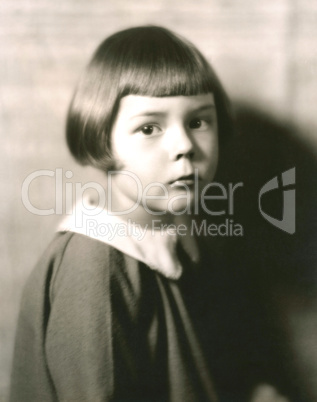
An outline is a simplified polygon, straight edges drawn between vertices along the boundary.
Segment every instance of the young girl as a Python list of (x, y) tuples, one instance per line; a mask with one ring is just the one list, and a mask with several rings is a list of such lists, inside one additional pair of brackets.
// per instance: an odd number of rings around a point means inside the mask
[[(70, 217), (58, 233), (31, 276), (25, 289), (18, 326), (12, 381), (11, 401), (107, 401), (111, 400), (184, 401), (248, 401), (256, 385), (275, 382), (276, 376), (269, 357), (260, 356), (254, 315), (249, 314), (247, 298), (235, 280), (229, 277), (225, 257), (197, 236), (198, 214), (208, 211), (205, 187), (213, 180), (217, 166), (219, 151), (233, 131), (227, 98), (221, 85), (210, 65), (192, 44), (163, 28), (150, 26), (128, 29), (117, 33), (105, 40), (96, 51), (77, 88), (69, 110), (67, 125), (67, 141), (72, 154), (80, 163), (94, 166), (108, 173), (107, 204), (90, 215), (81, 215), (80, 225), (76, 217)], [(268, 384), (260, 389), (273, 400), (283, 400)]]

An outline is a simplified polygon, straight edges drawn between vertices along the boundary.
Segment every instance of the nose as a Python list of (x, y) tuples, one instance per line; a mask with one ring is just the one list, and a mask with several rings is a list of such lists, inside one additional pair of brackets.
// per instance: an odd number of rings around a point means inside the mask
[(191, 159), (194, 155), (194, 144), (190, 134), (186, 130), (182, 125), (178, 125), (171, 128), (167, 134), (167, 146), (171, 161), (172, 160), (178, 160), (182, 158), (182, 157), (186, 157)]

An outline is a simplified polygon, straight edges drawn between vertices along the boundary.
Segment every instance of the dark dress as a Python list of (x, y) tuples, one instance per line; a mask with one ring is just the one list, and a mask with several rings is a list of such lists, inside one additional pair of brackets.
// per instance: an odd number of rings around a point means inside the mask
[(151, 269), (143, 263), (104, 243), (79, 234), (59, 232), (28, 280), (23, 296), (17, 334), (12, 377), (11, 401), (87, 401), (134, 400), (186, 402), (191, 401), (245, 401), (254, 386), (264, 382), (274, 383), (274, 379), (282, 378), (275, 364), (276, 357), (266, 334), (263, 317), (254, 300), (250, 300), (247, 287), (242, 287), (207, 249), (201, 246), (201, 259), (199, 264), (192, 263), (182, 248), (178, 245), (178, 255), (184, 271), (180, 279), (172, 280)]

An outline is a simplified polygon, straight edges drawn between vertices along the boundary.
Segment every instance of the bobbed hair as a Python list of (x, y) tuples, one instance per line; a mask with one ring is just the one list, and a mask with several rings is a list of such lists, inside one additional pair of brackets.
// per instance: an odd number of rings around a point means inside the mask
[(220, 143), (232, 133), (232, 121), (228, 99), (222, 86), (211, 66), (195, 46), (183, 38), (162, 27), (152, 26), (143, 26), (124, 30), (114, 34), (103, 41), (94, 54), (75, 90), (68, 113), (66, 131), (67, 143), (72, 154), (78, 162), (84, 165), (91, 165), (106, 171), (115, 166), (111, 153), (111, 130), (118, 111), (120, 100), (127, 95), (137, 95), (158, 97), (175, 96), (187, 96), (210, 93), (214, 93), (218, 120), (218, 126)]

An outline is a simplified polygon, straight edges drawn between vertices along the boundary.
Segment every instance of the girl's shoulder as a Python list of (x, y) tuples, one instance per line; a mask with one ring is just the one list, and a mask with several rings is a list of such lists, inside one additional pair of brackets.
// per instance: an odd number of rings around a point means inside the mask
[(86, 259), (90, 255), (108, 254), (111, 247), (110, 245), (95, 240), (90, 237), (70, 231), (63, 231), (55, 233), (55, 236), (45, 252), (42, 258), (48, 258), (59, 263), (66, 257), (72, 257), (74, 261), (80, 262), (83, 257), (86, 256)]
[(77, 274), (82, 270), (87, 268), (87, 262), (92, 269), (94, 265), (98, 265), (98, 261), (103, 260), (109, 255), (111, 246), (92, 239), (86, 236), (71, 232), (58, 232), (53, 239), (41, 257), (38, 263), (30, 276), (46, 275), (55, 276), (62, 266), (63, 269), (75, 267)]
[(55, 236), (51, 243), (42, 256), (30, 276), (25, 287), (24, 294), (28, 299), (40, 296), (41, 300), (49, 298), (49, 305), (54, 301), (57, 296), (68, 295), (67, 298), (72, 294), (82, 295), (90, 293), (110, 291), (110, 282), (113, 281), (120, 284), (128, 282), (134, 283), (139, 281), (139, 262), (133, 258), (114, 248), (110, 245), (80, 234), (71, 232), (59, 232)]

